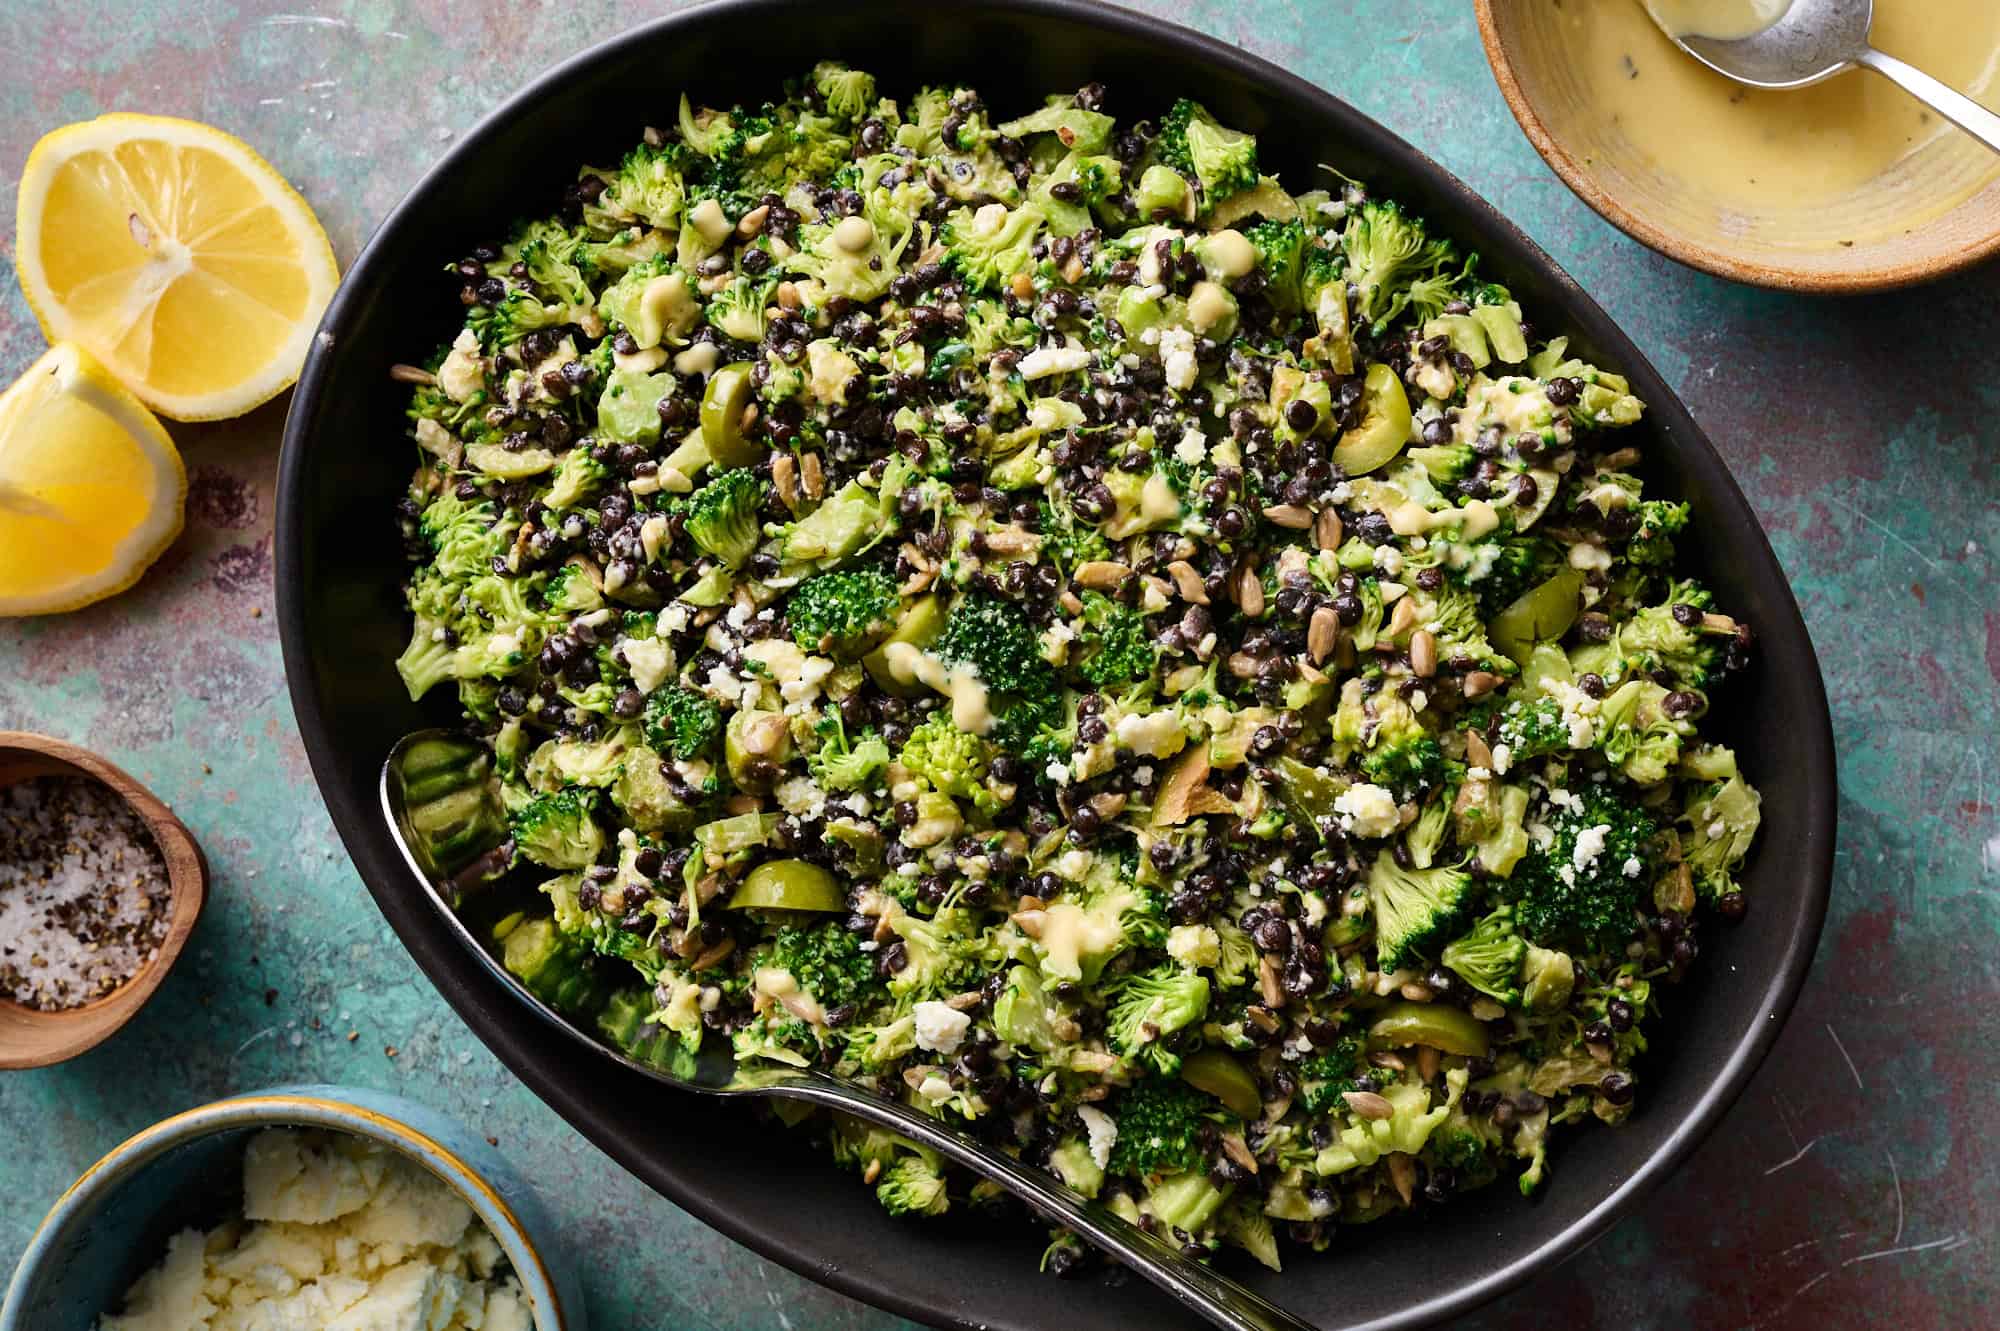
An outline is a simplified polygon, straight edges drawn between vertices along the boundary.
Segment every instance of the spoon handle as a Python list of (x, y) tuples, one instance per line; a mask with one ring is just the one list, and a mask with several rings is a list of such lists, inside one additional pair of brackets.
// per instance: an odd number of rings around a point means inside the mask
[(812, 1075), (771, 1085), (770, 1093), (830, 1106), (885, 1127), (935, 1151), (1006, 1189), (1039, 1215), (1074, 1232), (1223, 1331), (1312, 1331), (1310, 1325), (1273, 1305), (1220, 1272), (1186, 1257), (1175, 1247), (1129, 1223), (1096, 1203), (1085, 1201), (1046, 1174), (969, 1139), (926, 1116), (828, 1077)]
[(2000, 152), (2000, 115), (1906, 62), (1870, 47), (1854, 58), (1856, 62), (1887, 77), (1996, 152)]

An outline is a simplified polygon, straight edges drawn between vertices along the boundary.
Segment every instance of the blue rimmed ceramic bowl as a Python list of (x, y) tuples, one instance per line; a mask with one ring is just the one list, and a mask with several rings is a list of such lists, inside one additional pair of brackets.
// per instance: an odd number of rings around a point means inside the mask
[(271, 1127), (303, 1127), (343, 1132), (381, 1143), (428, 1169), (462, 1197), (502, 1247), (533, 1310), (535, 1331), (585, 1331), (584, 1305), (572, 1270), (560, 1261), (555, 1227), (528, 1186), (493, 1148), (465, 1127), (420, 1104), (379, 1091), (308, 1084), (254, 1092), (218, 1101), (165, 1119), (123, 1142), (96, 1163), (56, 1202), (28, 1244), (0, 1307), (0, 1331), (90, 1331), (107, 1306), (163, 1255), (170, 1237), (183, 1228), (213, 1226), (240, 1206), (241, 1153), (250, 1134)]

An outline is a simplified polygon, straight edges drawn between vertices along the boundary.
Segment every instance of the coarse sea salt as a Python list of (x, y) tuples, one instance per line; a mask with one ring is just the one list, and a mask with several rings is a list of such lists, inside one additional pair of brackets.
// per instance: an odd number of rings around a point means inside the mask
[(92, 778), (51, 776), (33, 778), (0, 790), (0, 996), (44, 1012), (78, 1006), (115, 990), (155, 957), (169, 930), (170, 886), (163, 857), (144, 824), (116, 793)]

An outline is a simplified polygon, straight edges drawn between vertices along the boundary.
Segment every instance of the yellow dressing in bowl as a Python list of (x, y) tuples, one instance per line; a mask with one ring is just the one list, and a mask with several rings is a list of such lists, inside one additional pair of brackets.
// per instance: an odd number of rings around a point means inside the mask
[[(1994, 178), (2000, 162), (1925, 106), (1876, 75), (1854, 69), (1806, 89), (1775, 92), (1753, 91), (1709, 70), (1675, 47), (1651, 20), (1642, 0), (1555, 0), (1555, 25), (1593, 121), (1592, 137), (1689, 188), (1679, 204), (1697, 221), (1771, 245), (1821, 248), (1906, 229), (1955, 207)], [(2000, 4), (1993, 0), (1877, 0), (1873, 43), (1991, 105), (2000, 87)], [(1790, 0), (1650, 0), (1672, 27), (1724, 36), (1754, 31), (1781, 17)], [(1918, 156), (1950, 158), (1944, 171), (1930, 169), (1923, 189), (1903, 188)]]

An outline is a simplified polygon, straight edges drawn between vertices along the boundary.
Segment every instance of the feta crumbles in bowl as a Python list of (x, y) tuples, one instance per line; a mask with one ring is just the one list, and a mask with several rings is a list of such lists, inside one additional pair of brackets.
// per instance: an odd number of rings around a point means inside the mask
[(58, 1201), (30, 1243), (0, 1309), (0, 1331), (231, 1331), (299, 1326), (321, 1331), (404, 1326), (432, 1331), (582, 1331), (584, 1311), (572, 1277), (546, 1259), (551, 1231), (534, 1197), (486, 1142), (449, 1120), (407, 1100), (371, 1091), (302, 1086), (230, 1098), (168, 1119), (123, 1143), (95, 1165)]

